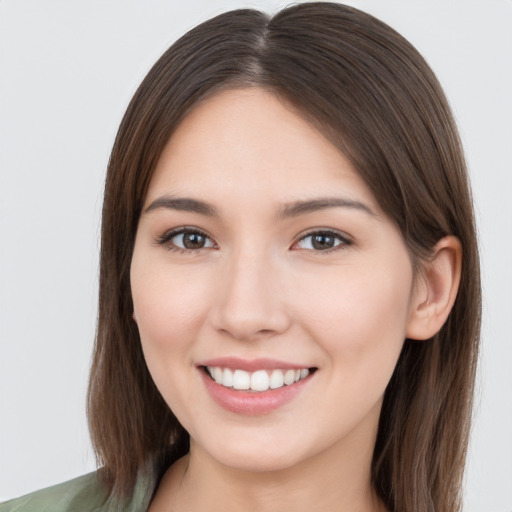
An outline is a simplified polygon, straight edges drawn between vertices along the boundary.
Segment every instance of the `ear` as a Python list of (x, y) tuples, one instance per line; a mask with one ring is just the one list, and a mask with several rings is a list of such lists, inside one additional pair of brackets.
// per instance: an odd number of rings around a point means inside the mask
[(136, 324), (137, 322), (137, 320), (136, 315), (134, 310), (132, 314), (132, 319), (133, 319)]
[(435, 335), (441, 328), (445, 322), (454, 304), (460, 282), (462, 259), (462, 249), (459, 239), (454, 236), (443, 237), (436, 245), (432, 259), (424, 263), (423, 274), (418, 278), (412, 300), (406, 335), (409, 339), (425, 340)]

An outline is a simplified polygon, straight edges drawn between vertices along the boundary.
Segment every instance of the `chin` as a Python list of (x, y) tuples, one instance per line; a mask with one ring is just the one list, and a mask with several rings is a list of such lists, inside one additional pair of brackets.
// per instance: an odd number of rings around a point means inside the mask
[[(224, 466), (238, 471), (251, 472), (273, 472), (286, 470), (298, 464), (310, 456), (305, 448), (307, 444), (306, 440), (290, 439), (290, 435), (285, 436), (273, 435), (269, 441), (269, 436), (260, 436), (256, 438), (246, 434), (243, 440), (238, 439), (234, 436), (226, 435), (225, 440), (231, 441), (227, 443), (214, 439), (201, 445), (200, 451), (206, 451), (211, 458)], [(194, 450), (194, 442), (192, 442), (190, 451)]]
[(238, 471), (258, 473), (274, 472), (286, 470), (294, 466), (300, 461), (300, 457), (292, 456), (289, 454), (270, 454), (266, 451), (261, 450), (255, 451), (253, 447), (252, 451), (232, 453), (224, 453), (219, 455), (217, 460), (226, 466)]

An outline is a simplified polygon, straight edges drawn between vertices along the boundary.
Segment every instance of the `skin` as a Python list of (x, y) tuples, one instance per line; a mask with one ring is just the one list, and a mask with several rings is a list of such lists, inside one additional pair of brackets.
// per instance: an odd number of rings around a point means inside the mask
[[(131, 269), (134, 310), (148, 367), (159, 391), (191, 437), (190, 453), (167, 470), (149, 510), (271, 511), (372, 511), (384, 509), (372, 492), (370, 481), (371, 460), (383, 396), (406, 337), (427, 338), (440, 328), (455, 298), (460, 267), (460, 248), (453, 236), (443, 240), (436, 249), (435, 256), (420, 282), (414, 279), (410, 258), (402, 237), (343, 154), (303, 118), (269, 92), (256, 88), (219, 92), (197, 106), (180, 125), (165, 148), (152, 178), (138, 228)], [(269, 414), (250, 416), (227, 411), (211, 399), (197, 365), (207, 359), (232, 356), (250, 360), (265, 357), (318, 369), (292, 400)], [(323, 208), (286, 218), (276, 218), (283, 204), (323, 197), (345, 198), (352, 205)], [(218, 216), (154, 206), (164, 195), (208, 202), (218, 211)], [(183, 244), (183, 236), (161, 239), (171, 229), (185, 226), (201, 230), (207, 236), (204, 247), (176, 253), (172, 248)], [(326, 251), (313, 248), (310, 233), (328, 229), (337, 231), (336, 246)]]

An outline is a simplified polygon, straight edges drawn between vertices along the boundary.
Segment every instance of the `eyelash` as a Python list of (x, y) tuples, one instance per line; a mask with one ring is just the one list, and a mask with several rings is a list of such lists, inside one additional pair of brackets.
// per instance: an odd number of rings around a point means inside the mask
[(341, 232), (335, 230), (329, 229), (316, 229), (308, 232), (302, 235), (297, 242), (293, 244), (294, 246), (305, 239), (311, 237), (315, 235), (328, 236), (338, 240), (340, 243), (330, 248), (325, 250), (303, 249), (309, 252), (313, 252), (319, 255), (331, 254), (332, 252), (343, 250), (350, 246), (353, 242), (351, 238), (347, 235)]
[[(195, 234), (200, 235), (208, 239), (214, 244), (216, 243), (203, 231), (196, 228), (188, 227), (182, 227), (175, 229), (173, 229), (165, 233), (156, 240), (156, 245), (161, 246), (166, 246), (167, 250), (180, 254), (188, 254), (199, 251), (202, 249), (209, 249), (210, 247), (194, 249), (190, 249), (182, 248), (170, 243), (173, 238), (181, 234)], [(329, 254), (336, 251), (345, 249), (353, 243), (351, 239), (346, 235), (340, 232), (330, 229), (320, 229), (304, 233), (294, 245), (294, 246), (301, 241), (311, 236), (318, 235), (330, 236), (340, 241), (341, 242), (331, 248), (324, 250), (302, 249), (319, 254)]]
[(195, 249), (189, 249), (178, 247), (170, 243), (170, 242), (174, 237), (184, 233), (200, 235), (213, 241), (205, 232), (196, 228), (188, 227), (180, 227), (182, 228), (173, 229), (165, 233), (157, 239), (157, 245), (162, 246), (166, 246), (166, 250), (180, 254), (187, 254), (201, 250), (202, 248), (194, 250)]

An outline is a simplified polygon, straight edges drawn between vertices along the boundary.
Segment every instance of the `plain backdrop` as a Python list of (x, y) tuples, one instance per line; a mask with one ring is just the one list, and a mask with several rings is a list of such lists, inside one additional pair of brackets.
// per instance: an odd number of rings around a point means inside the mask
[[(219, 0), (188, 1), (130, 0), (0, 0), (0, 501), (95, 470), (84, 414), (88, 370), (95, 328), (100, 214), (105, 167), (118, 125), (131, 96), (151, 65), (176, 38), (203, 20), (228, 9), (249, 6), (273, 12), (288, 2), (266, 0), (250, 2)], [(381, 18), (407, 37), (428, 60), (444, 86), (458, 120), (471, 171), (478, 221), (483, 269), (484, 301), (483, 345), (478, 384), (475, 417), (465, 487), (465, 512), (512, 512), (512, 240), (512, 0), (363, 0), (346, 2)]]

